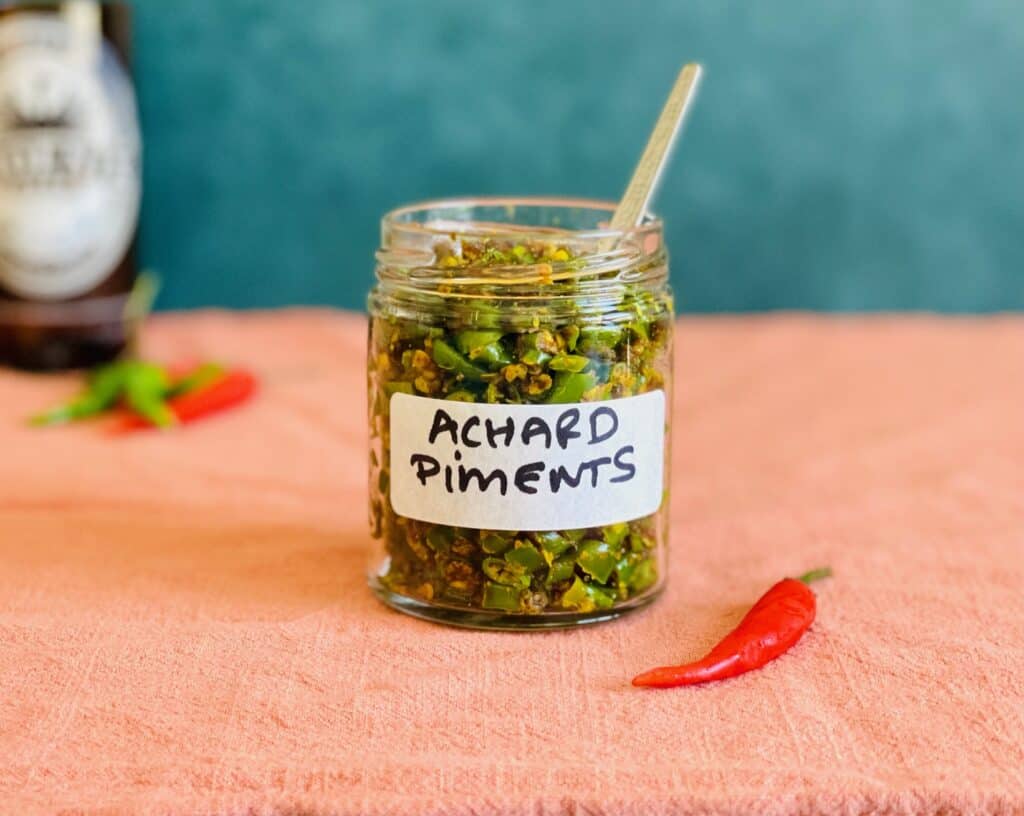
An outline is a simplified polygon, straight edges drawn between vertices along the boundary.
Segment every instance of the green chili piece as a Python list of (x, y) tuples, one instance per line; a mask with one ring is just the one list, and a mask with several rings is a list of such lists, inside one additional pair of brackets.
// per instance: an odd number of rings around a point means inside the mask
[(485, 575), (493, 581), (500, 584), (522, 588), (526, 588), (530, 586), (531, 579), (529, 575), (524, 573), (521, 568), (512, 566), (499, 558), (492, 557), (483, 559), (481, 568)]
[(439, 367), (445, 370), (452, 371), (468, 380), (476, 382), (482, 381), (486, 375), (485, 371), (479, 368), (465, 358), (455, 349), (442, 339), (435, 339), (432, 344), (431, 353), (432, 358)]
[(460, 389), (460, 390), (453, 391), (446, 396), (445, 399), (450, 401), (471, 402), (476, 402), (476, 395), (469, 391)]
[(648, 341), (650, 337), (649, 324), (647, 321), (639, 320), (634, 320), (627, 324), (627, 328), (635, 335), (637, 339)]
[(627, 555), (619, 560), (616, 565), (615, 571), (617, 583), (621, 588), (626, 589), (628, 595), (628, 588), (636, 571), (636, 567), (639, 562), (635, 555)]
[(534, 366), (539, 365), (544, 365), (551, 357), (551, 355), (538, 349), (529, 349), (520, 355), (520, 361), (528, 365)]
[(551, 565), (545, 582), (548, 587), (569, 580), (574, 574), (575, 560), (572, 554), (555, 559)]
[(454, 344), (460, 352), (468, 357), (470, 361), (482, 363), (493, 369), (509, 364), (513, 360), (500, 342), (503, 335), (502, 331), (487, 330), (474, 330), (466, 329), (456, 333), (454, 337)]
[(503, 325), (503, 310), (494, 303), (476, 300), (469, 302), (460, 302), (456, 300), (452, 307), (452, 316), (447, 322), (448, 329), (486, 330), (496, 330)]
[(443, 333), (441, 329), (434, 327), (428, 327), (416, 321), (404, 320), (399, 320), (397, 323), (397, 335), (399, 339), (409, 341), (421, 340), (428, 337), (438, 337)]
[(577, 558), (577, 562), (582, 569), (600, 583), (606, 583), (610, 577), (616, 566), (617, 560), (608, 543), (595, 540), (585, 540), (581, 546)]
[(598, 609), (610, 609), (614, 604), (614, 598), (612, 594), (601, 588), (586, 583), (577, 577), (571, 586), (563, 595), (561, 599), (561, 605), (566, 608), (582, 612), (589, 612)]
[(442, 597), (453, 602), (464, 604), (469, 602), (473, 597), (475, 589), (474, 585), (464, 584), (460, 581), (447, 579), (447, 583), (443, 587), (441, 594)]
[(482, 608), (509, 611), (518, 611), (520, 607), (521, 590), (515, 587), (489, 582), (485, 582), (481, 603)]
[(636, 593), (645, 590), (657, 581), (657, 567), (653, 559), (648, 558), (640, 562), (636, 567), (628, 582), (628, 586)]
[(548, 366), (549, 370), (554, 371), (565, 371), (577, 373), (582, 371), (590, 362), (589, 358), (584, 356), (568, 354), (560, 354), (552, 358)]
[(450, 551), (454, 538), (454, 530), (450, 527), (439, 525), (434, 525), (426, 533), (425, 540), (428, 546), (436, 553), (446, 553)]
[(588, 391), (584, 395), (584, 400), (594, 402), (608, 400), (613, 398), (613, 386), (610, 382), (596, 386)]
[(516, 565), (528, 571), (533, 572), (548, 564), (542, 554), (531, 544), (527, 542), (517, 540), (513, 549), (507, 551), (504, 556), (505, 559), (508, 563)]
[(580, 402), (584, 393), (594, 387), (596, 383), (596, 378), (592, 373), (584, 372), (571, 372), (563, 371), (556, 374), (553, 387), (544, 402), (551, 404), (563, 404)]
[(622, 338), (622, 331), (620, 327), (604, 326), (589, 326), (581, 329), (579, 338), (576, 344), (576, 350), (585, 353), (608, 353), (618, 345)]
[(620, 549), (626, 537), (629, 533), (629, 526), (626, 522), (605, 526), (602, 531), (602, 537), (610, 546), (616, 549)]
[(531, 253), (527, 247), (521, 244), (516, 244), (511, 251), (511, 252), (517, 262), (525, 264), (534, 264), (536, 260), (535, 256)]
[(558, 346), (553, 334), (545, 329), (520, 335), (517, 345), (520, 361), (528, 365), (542, 365), (551, 359), (552, 355), (558, 351)]
[(383, 383), (383, 392), (389, 397), (396, 393), (414, 394), (414, 387), (411, 382), (403, 381), (392, 381)]
[(490, 345), (500, 340), (504, 334), (500, 331), (464, 329), (455, 333), (453, 338), (454, 344), (462, 354), (469, 356), (477, 349)]
[(453, 528), (453, 540), (451, 550), (453, 554), (463, 558), (470, 559), (474, 557), (477, 553), (477, 549), (476, 545), (470, 538), (469, 532), (463, 528)]
[(502, 402), (502, 395), (500, 389), (500, 383), (498, 380), (494, 380), (489, 382), (485, 390), (485, 402), (493, 404)]
[(495, 370), (512, 362), (512, 358), (504, 347), (499, 341), (477, 349), (470, 355), (470, 359), (475, 362), (479, 362), (487, 365), (490, 369)]
[(642, 552), (651, 548), (652, 542), (639, 532), (631, 532), (628, 537), (628, 541), (631, 552)]
[(503, 553), (511, 547), (513, 542), (513, 538), (497, 533), (483, 534), (480, 541), (481, 549), (486, 553), (493, 555), (498, 555)]
[(544, 554), (551, 560), (560, 555), (572, 546), (572, 542), (558, 532), (551, 531), (545, 532), (534, 533), (533, 537), (540, 546)]

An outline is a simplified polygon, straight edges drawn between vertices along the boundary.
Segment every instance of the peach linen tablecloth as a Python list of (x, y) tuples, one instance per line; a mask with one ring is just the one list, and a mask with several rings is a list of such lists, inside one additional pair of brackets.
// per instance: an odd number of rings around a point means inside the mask
[[(556, 633), (482, 633), (445, 628), (405, 617), (381, 606), (366, 589), (364, 321), (324, 310), (239, 315), (208, 312), (157, 317), (144, 338), (149, 354), (165, 358), (214, 356), (251, 365), (266, 378), (262, 397), (246, 409), (179, 433), (114, 439), (89, 426), (39, 432), (21, 425), (24, 415), (68, 394), (71, 379), (0, 373), (0, 814), (446, 814), (1024, 813), (1024, 319), (818, 318), (795, 316), (682, 320), (679, 327), (670, 590), (655, 606), (618, 622)], [(819, 586), (820, 619), (796, 649), (758, 673), (703, 688), (651, 691), (629, 687), (638, 669), (699, 656), (776, 578), (831, 563), (837, 578)]]

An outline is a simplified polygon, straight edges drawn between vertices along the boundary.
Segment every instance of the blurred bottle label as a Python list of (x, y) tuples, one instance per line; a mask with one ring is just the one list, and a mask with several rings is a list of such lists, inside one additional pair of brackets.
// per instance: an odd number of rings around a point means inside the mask
[(136, 230), (141, 195), (139, 126), (131, 81), (113, 50), (103, 39), (96, 20), (23, 13), (0, 22), (0, 287), (24, 298), (51, 300), (70, 299), (96, 288), (124, 258)]

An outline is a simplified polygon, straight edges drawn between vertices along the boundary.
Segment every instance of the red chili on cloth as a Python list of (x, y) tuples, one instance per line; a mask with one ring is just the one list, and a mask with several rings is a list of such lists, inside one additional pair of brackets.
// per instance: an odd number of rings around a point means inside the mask
[[(241, 409), (175, 433), (143, 433), (115, 441), (86, 425), (42, 431), (24, 426), (24, 417), (72, 392), (78, 379), (0, 372), (0, 812), (15, 814), (339, 814), (346, 816), (615, 814), (1012, 813), (1024, 811), (1024, 421), (1024, 318), (800, 317), (683, 318), (678, 327), (669, 584), (655, 605), (612, 623), (554, 633), (477, 633), (423, 623), (385, 609), (367, 590), (365, 323), (359, 316), (326, 311), (160, 314), (147, 327), (141, 351), (147, 359), (222, 359), (261, 374), (261, 394)], [(760, 670), (720, 683), (665, 692), (633, 689), (629, 678), (640, 669), (700, 657), (729, 632), (775, 579), (818, 564), (831, 564), (837, 578), (819, 585), (817, 618), (798, 644)]]
[(758, 600), (733, 631), (728, 634), (704, 657), (692, 663), (654, 668), (634, 677), (632, 681), (634, 686), (661, 688), (696, 685), (730, 679), (761, 668), (785, 653), (799, 641), (814, 621), (817, 609), (816, 596), (807, 584), (833, 575), (830, 568), (821, 568), (805, 574), (798, 579), (786, 578), (776, 583)]
[[(166, 404), (178, 423), (183, 424), (194, 422), (236, 407), (247, 401), (256, 393), (258, 385), (257, 378), (251, 372), (240, 369), (229, 369), (218, 377), (196, 389), (172, 398)], [(142, 416), (132, 413), (124, 413), (115, 423), (114, 430), (120, 432), (148, 429), (155, 427)]]

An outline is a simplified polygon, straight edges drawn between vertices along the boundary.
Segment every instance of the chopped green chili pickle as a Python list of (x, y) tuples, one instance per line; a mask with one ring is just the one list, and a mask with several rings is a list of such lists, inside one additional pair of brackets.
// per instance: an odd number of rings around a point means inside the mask
[(608, 618), (653, 599), (663, 585), (667, 524), (667, 409), (670, 393), (673, 314), (660, 221), (651, 217), (636, 229), (618, 233), (602, 229), (614, 207), (599, 202), (528, 199), (436, 202), (395, 211), (384, 218), (376, 286), (370, 296), (369, 383), (372, 534), (382, 542), (372, 564), (371, 587), (388, 604), (417, 616), (460, 625), (502, 628), (561, 626)]

